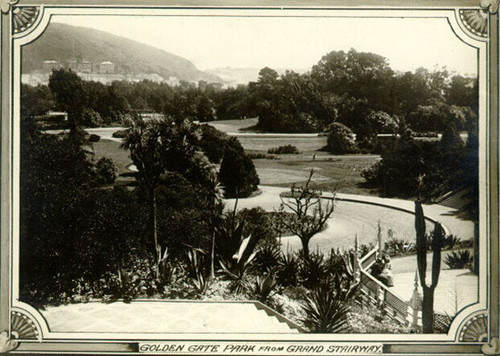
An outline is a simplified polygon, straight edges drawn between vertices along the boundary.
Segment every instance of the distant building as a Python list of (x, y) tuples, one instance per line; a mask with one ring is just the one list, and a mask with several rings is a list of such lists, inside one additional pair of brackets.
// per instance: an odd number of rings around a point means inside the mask
[(45, 72), (52, 72), (52, 70), (57, 69), (59, 69), (60, 66), (59, 62), (52, 60), (47, 60), (42, 62), (42, 71)]
[(84, 60), (73, 60), (68, 62), (68, 68), (75, 72), (86, 73), (92, 73), (92, 63), (88, 61)]
[(105, 61), (98, 64), (96, 64), (95, 67), (94, 73), (105, 74), (114, 74), (115, 72), (115, 64), (109, 61)]
[(84, 60), (79, 63), (78, 62), (78, 66), (79, 72), (86, 73), (91, 73), (92, 71), (92, 63)]

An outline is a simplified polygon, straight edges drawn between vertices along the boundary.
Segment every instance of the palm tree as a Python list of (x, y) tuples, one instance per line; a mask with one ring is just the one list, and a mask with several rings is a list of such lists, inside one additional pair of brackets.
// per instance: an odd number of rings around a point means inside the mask
[(149, 208), (149, 224), (153, 242), (157, 277), (159, 273), (159, 266), (162, 259), (162, 248), (158, 240), (158, 233), (156, 189), (162, 182), (163, 175), (169, 171), (174, 171), (184, 175), (191, 183), (207, 187), (213, 196), (214, 202), (209, 203), (213, 210), (222, 200), (217, 179), (217, 173), (215, 167), (198, 148), (199, 133), (197, 127), (188, 121), (175, 121), (170, 118), (166, 118), (158, 120), (150, 120), (146, 122), (139, 118), (132, 121), (121, 146), (130, 151), (131, 158), (137, 168), (136, 179), (145, 189)]
[(217, 219), (222, 213), (223, 209), (223, 201), (224, 191), (223, 187), (217, 178), (216, 173), (210, 180), (210, 184), (209, 191), (212, 197), (210, 206), (212, 211), (212, 226), (211, 247), (210, 274), (210, 278), (215, 278), (215, 249), (216, 229), (215, 227), (218, 222)]
[(157, 120), (153, 120), (146, 122), (140, 119), (134, 120), (123, 141), (122, 147), (130, 151), (131, 158), (137, 169), (136, 178), (139, 183), (145, 188), (149, 207), (149, 219), (150, 229), (154, 245), (154, 254), (157, 262), (161, 261), (161, 247), (158, 241), (157, 222), (156, 189), (160, 182), (160, 177), (166, 170), (162, 158), (162, 152), (165, 148), (165, 139), (162, 137), (161, 122)]

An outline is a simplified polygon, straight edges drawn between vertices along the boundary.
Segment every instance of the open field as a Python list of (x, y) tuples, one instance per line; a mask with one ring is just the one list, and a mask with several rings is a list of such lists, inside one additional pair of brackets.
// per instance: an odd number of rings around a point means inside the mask
[(297, 147), (300, 152), (311, 151), (315, 151), (321, 149), (326, 146), (327, 140), (327, 136), (303, 137), (298, 137), (294, 136), (290, 137), (284, 137), (274, 136), (264, 137), (260, 136), (256, 137), (250, 136), (238, 136), (239, 141), (246, 150), (267, 151), (272, 148), (289, 144)]
[(361, 171), (371, 166), (379, 160), (379, 156), (375, 155), (355, 155), (337, 156), (329, 155), (323, 152), (318, 152), (315, 161), (312, 160), (312, 152), (296, 155), (277, 155), (282, 159), (278, 160), (256, 159), (254, 162), (262, 184), (287, 187), (294, 183), (302, 183), (306, 181), (311, 169), (314, 169), (315, 173), (313, 179), (312, 187), (327, 191), (336, 191), (345, 193), (367, 195), (377, 195), (376, 191), (367, 188), (363, 186), (364, 180), (361, 176)]
[(234, 133), (241, 132), (241, 130), (254, 126), (258, 123), (258, 118), (248, 118), (250, 119), (236, 120), (221, 120), (209, 122), (206, 123), (223, 132), (228, 133)]
[(118, 170), (118, 174), (126, 173), (131, 171), (126, 167), (132, 163), (132, 162), (128, 151), (120, 147), (120, 142), (118, 142), (106, 139), (102, 139), (94, 144), (93, 142), (93, 147), (96, 161), (102, 157), (106, 157), (112, 159), (114, 163)]

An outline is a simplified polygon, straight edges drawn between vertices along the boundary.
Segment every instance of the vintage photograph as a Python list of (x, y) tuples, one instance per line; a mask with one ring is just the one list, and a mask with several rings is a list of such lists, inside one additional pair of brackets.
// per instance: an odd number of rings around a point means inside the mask
[[(455, 314), (478, 298), (477, 238), (473, 235), (478, 219), (478, 103), (477, 52), (454, 35), (445, 19), (367, 19), (227, 18), (54, 16), (42, 36), (22, 49), (20, 208), (20, 300), (41, 308), (53, 331), (140, 331), (152, 316), (138, 311), (154, 310), (157, 332), (219, 331), (224, 332), (414, 333), (446, 333)], [(245, 319), (231, 318), (227, 314), (246, 314)], [(175, 300), (180, 302), (160, 304), (155, 300)], [(208, 301), (193, 305), (182, 300)], [(143, 297), (156, 301), (134, 303)]]
[[(10, 317), (21, 325), (33, 323), (34, 327), (18, 327), (17, 338), (42, 340), (42, 335), (90, 339), (113, 336), (186, 334), (279, 335), (321, 334), (325, 338), (375, 334), (396, 337), (488, 343), (488, 317), (478, 312), (487, 306), (488, 236), (486, 177), (488, 128), (485, 36), (480, 28), (457, 27), (459, 11), (437, 12), (435, 16), (414, 12), (369, 11), (236, 9), (162, 9), (145, 11), (78, 9), (60, 11), (19, 6), (13, 16), (13, 31), (25, 31), (23, 18), (33, 18), (35, 31), (16, 38), (14, 47), (13, 187), (12, 302), (20, 311)], [(486, 12), (472, 10), (460, 14), (469, 25)], [(297, 354), (319, 351), (300, 348), (288, 351)], [(243, 347), (233, 352), (251, 352)]]

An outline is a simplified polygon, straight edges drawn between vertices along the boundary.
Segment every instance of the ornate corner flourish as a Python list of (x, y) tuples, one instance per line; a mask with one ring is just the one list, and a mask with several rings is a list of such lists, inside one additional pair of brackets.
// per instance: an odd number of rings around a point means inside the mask
[(480, 37), (486, 38), (488, 33), (488, 13), (486, 9), (459, 9), (460, 18), (467, 30), (473, 34)]
[(11, 311), (11, 332), (13, 337), (17, 339), (27, 339), (40, 340), (40, 333), (35, 322), (32, 321), (30, 317), (18, 311)]
[(496, 13), (499, 9), (500, 0), (481, 0), (480, 3), (481, 8), (482, 8), (490, 12), (491, 13)]
[(469, 342), (488, 342), (488, 317), (486, 313), (481, 313), (470, 318), (463, 326), (460, 332), (459, 339), (460, 341)]
[(10, 338), (7, 331), (2, 331), (0, 334), (0, 354), (3, 354), (13, 350), (17, 348), (19, 343), (15, 341)]
[(13, 9), (13, 31), (16, 35), (26, 31), (30, 29), (36, 22), (40, 14), (40, 8), (33, 6), (15, 6)]
[(12, 6), (18, 3), (18, 0), (0, 0), (0, 8), (1, 12), (6, 14), (7, 13), (9, 12)]

